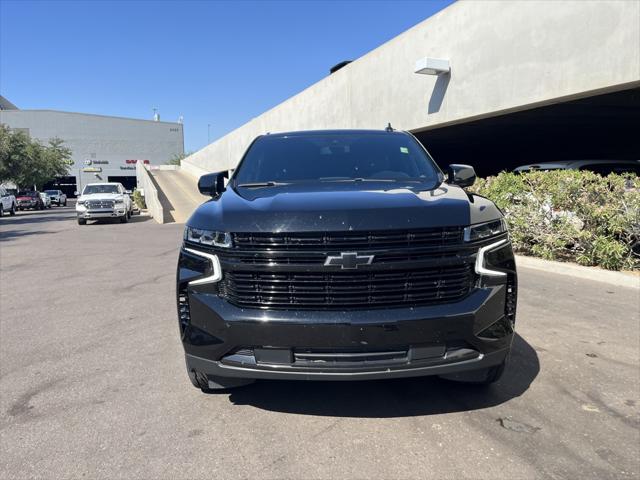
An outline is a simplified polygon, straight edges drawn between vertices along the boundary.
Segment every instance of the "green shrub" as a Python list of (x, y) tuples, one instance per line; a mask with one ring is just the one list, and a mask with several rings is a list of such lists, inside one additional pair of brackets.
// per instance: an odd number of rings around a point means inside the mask
[(146, 205), (144, 197), (140, 192), (139, 190), (135, 190), (133, 193), (133, 199), (139, 209), (146, 209)]
[(478, 180), (471, 190), (494, 201), (505, 214), (515, 251), (519, 253), (557, 260), (574, 261), (583, 265), (594, 265), (613, 270), (640, 268), (640, 182), (637, 176), (612, 174), (606, 177), (587, 171), (558, 170), (546, 172), (533, 172), (524, 174), (502, 173), (497, 176)]

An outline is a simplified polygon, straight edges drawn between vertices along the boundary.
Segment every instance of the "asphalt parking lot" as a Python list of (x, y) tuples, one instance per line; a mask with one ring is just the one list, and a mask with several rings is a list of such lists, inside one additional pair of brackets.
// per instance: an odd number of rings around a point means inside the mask
[(265, 381), (228, 393), (206, 395), (193, 388), (186, 376), (174, 305), (174, 274), (183, 225), (159, 225), (147, 217), (136, 216), (131, 223), (77, 225), (72, 207), (25, 213), (0, 219), (0, 478), (470, 478), (637, 478), (640, 474), (640, 291), (522, 268), (516, 342), (510, 367), (500, 383), (484, 390), (431, 378), (349, 383), (310, 383)]

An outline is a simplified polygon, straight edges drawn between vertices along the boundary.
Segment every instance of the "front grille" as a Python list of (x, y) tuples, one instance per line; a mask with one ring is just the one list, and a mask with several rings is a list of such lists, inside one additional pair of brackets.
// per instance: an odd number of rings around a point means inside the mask
[(293, 355), (296, 366), (317, 367), (333, 367), (372, 366), (380, 363), (387, 364), (391, 364), (395, 363), (402, 364), (407, 362), (409, 349), (381, 351), (337, 351), (333, 350), (319, 351), (312, 349), (303, 349), (299, 348), (294, 350)]
[(113, 209), (114, 207), (114, 201), (112, 200), (90, 200), (86, 202), (86, 204), (87, 208), (91, 210), (108, 209)]
[(472, 283), (473, 274), (469, 263), (448, 266), (403, 270), (368, 271), (361, 273), (354, 273), (337, 271), (329, 273), (319, 272), (298, 272), (226, 271), (221, 286), (221, 293), (228, 301), (241, 307), (254, 308), (310, 308), (319, 309), (374, 308), (394, 306), (410, 306), (450, 302), (459, 299), (467, 294)]
[[(207, 247), (186, 242), (186, 246), (198, 249), (203, 248), (219, 257), (223, 272), (223, 278), (219, 285), (219, 295), (231, 303), (244, 308), (281, 309), (361, 309), (429, 305), (457, 301), (469, 293), (475, 279), (472, 265), (475, 259), (476, 248), (465, 244), (462, 237), (462, 226), (413, 230), (349, 232), (259, 233), (232, 233), (233, 246), (229, 248)], [(328, 256), (341, 256), (346, 252), (355, 252), (360, 256), (373, 257), (372, 263), (351, 268), (341, 263), (325, 266)]]
[(373, 264), (430, 260), (457, 257), (462, 243), (462, 230), (459, 226), (411, 231), (368, 232), (289, 233), (285, 234), (259, 233), (233, 233), (234, 248), (216, 252), (223, 261), (240, 264), (274, 266), (314, 266), (321, 268), (329, 254), (339, 253), (343, 251), (356, 251), (374, 255)]
[[(327, 250), (319, 252), (292, 252), (267, 250), (259, 251), (216, 251), (222, 261), (251, 265), (284, 266), (319, 266), (323, 266), (329, 253), (339, 253), (332, 250)], [(446, 258), (455, 259), (459, 256), (459, 250), (445, 252), (437, 249), (414, 249), (398, 247), (392, 251), (368, 250), (358, 250), (358, 253), (374, 254), (373, 264), (430, 260), (441, 260)]]
[(322, 233), (312, 232), (279, 234), (269, 233), (233, 233), (233, 244), (238, 248), (265, 249), (272, 251), (312, 250), (325, 249), (364, 249), (438, 247), (461, 243), (462, 239), (462, 229), (458, 227), (424, 229), (413, 231), (367, 232), (326, 232)]

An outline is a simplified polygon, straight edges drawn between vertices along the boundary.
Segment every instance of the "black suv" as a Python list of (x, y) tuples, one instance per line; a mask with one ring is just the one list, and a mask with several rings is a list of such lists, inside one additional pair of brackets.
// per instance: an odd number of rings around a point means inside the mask
[(420, 143), (410, 133), (390, 131), (339, 130), (294, 132), (260, 136), (252, 143), (227, 183), (228, 172), (205, 175), (199, 180), (199, 190), (213, 198), (198, 208), (187, 223), (177, 271), (177, 298), (180, 333), (186, 354), (187, 371), (193, 384), (204, 391), (243, 385), (257, 379), (359, 380), (434, 375), (477, 383), (493, 383), (502, 376), (511, 346), (515, 322), (517, 281), (514, 258), (502, 214), (491, 201), (462, 189), (476, 180), (472, 166), (450, 165), (447, 179)]

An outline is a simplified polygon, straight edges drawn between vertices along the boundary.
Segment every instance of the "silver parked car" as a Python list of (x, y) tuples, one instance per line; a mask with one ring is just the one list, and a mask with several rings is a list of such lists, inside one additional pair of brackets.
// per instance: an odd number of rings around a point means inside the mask
[(51, 199), (51, 203), (56, 205), (59, 206), (66, 206), (67, 204), (67, 196), (60, 190), (45, 190), (45, 192)]
[(52, 203), (51, 198), (48, 194), (44, 192), (40, 192), (39, 194), (45, 209), (49, 208), (49, 210), (52, 206)]

